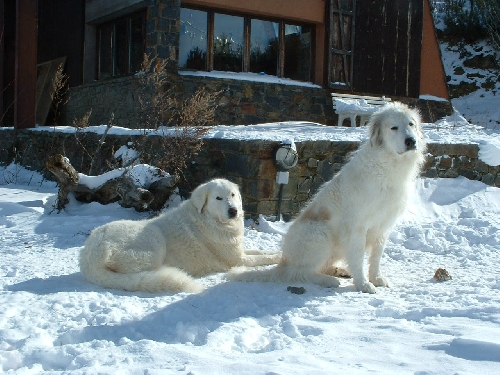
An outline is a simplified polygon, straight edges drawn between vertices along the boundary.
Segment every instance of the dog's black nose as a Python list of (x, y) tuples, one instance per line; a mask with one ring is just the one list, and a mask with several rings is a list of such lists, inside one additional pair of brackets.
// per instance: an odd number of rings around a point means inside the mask
[(238, 212), (238, 210), (236, 208), (232, 207), (228, 209), (228, 214), (229, 218), (235, 218), (237, 216)]
[(416, 148), (416, 140), (414, 138), (410, 137), (409, 137), (405, 139), (405, 143), (407, 151), (408, 150), (412, 150)]

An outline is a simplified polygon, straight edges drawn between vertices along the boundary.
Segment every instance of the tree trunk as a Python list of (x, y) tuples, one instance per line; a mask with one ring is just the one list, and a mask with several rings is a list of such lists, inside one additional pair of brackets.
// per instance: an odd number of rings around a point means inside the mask
[(138, 185), (135, 180), (126, 174), (126, 169), (124, 169), (122, 174), (117, 177), (111, 178), (98, 187), (92, 188), (82, 183), (80, 176), (84, 176), (77, 172), (68, 159), (58, 154), (53, 156), (45, 163), (46, 167), (55, 177), (59, 185), (59, 189), (56, 208), (61, 211), (69, 201), (68, 194), (72, 192), (78, 201), (89, 203), (95, 201), (103, 204), (107, 204), (118, 201), (121, 206), (126, 207), (134, 207), (137, 211), (156, 210), (160, 210), (176, 187), (176, 183), (177, 179), (173, 176), (166, 176), (150, 185), (149, 190), (143, 187)]

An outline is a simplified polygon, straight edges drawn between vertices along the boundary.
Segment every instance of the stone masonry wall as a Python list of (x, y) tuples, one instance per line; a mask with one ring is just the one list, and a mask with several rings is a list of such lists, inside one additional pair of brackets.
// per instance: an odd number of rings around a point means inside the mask
[[(279, 184), (275, 183), (276, 171), (273, 159), (275, 147), (280, 143), (273, 141), (259, 140), (205, 139), (201, 152), (189, 163), (189, 167), (185, 172), (186, 180), (179, 185), (182, 194), (186, 196), (199, 184), (215, 177), (225, 177), (239, 184), (243, 197), (245, 210), (248, 216), (255, 217), (259, 214), (270, 215), (277, 213), (278, 205)], [(0, 128), (0, 162), (5, 164), (14, 160), (31, 169), (45, 172), (48, 179), (53, 177), (44, 169), (44, 162), (53, 154), (60, 153), (68, 157), (76, 169), (84, 173), (88, 172), (90, 159), (84, 148), (90, 153), (101, 136), (91, 133), (68, 134), (55, 131), (21, 131), (15, 138), (14, 131)], [(296, 143), (299, 159), (297, 166), (290, 171), (290, 180), (283, 190), (282, 212), (286, 218), (298, 213), (322, 183), (330, 179), (344, 164), (349, 153), (357, 149), (359, 142), (306, 141)], [(500, 187), (500, 167), (488, 166), (478, 158), (478, 144), (429, 144), (427, 160), (422, 175), (428, 177), (452, 178), (459, 176), (481, 181), (491, 186)], [(97, 160), (97, 174), (108, 170), (108, 164), (115, 150), (122, 146), (134, 141), (134, 136), (114, 136), (108, 136)], [(150, 142), (155, 147), (160, 147), (159, 137), (151, 136)]]
[[(219, 124), (232, 125), (245, 125), (261, 123), (285, 121), (309, 121), (329, 125), (337, 125), (338, 117), (334, 112), (329, 89), (258, 82), (170, 74), (172, 90), (182, 100), (189, 98), (200, 87), (210, 92), (221, 92), (215, 113), (215, 122)], [(132, 76), (103, 81), (98, 81), (70, 89), (70, 100), (61, 111), (60, 125), (72, 125), (74, 119), (80, 119), (91, 109), (90, 124), (95, 125), (107, 124), (113, 111), (116, 125), (131, 128), (140, 127), (140, 114), (139, 95), (145, 95), (138, 77)], [(419, 108), (424, 122), (434, 122), (438, 119), (452, 114), (451, 103), (444, 101), (434, 101), (406, 98), (391, 98), (404, 102), (412, 107)]]

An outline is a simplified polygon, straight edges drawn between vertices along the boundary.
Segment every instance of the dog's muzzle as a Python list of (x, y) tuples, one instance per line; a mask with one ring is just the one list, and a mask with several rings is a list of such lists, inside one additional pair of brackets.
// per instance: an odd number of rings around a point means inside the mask
[(228, 209), (228, 214), (229, 218), (233, 219), (234, 218), (237, 216), (238, 212), (237, 208), (232, 207)]
[(415, 138), (409, 137), (407, 138), (406, 138), (404, 142), (406, 147), (407, 152), (408, 151), (411, 150), (415, 150), (416, 148), (416, 142)]

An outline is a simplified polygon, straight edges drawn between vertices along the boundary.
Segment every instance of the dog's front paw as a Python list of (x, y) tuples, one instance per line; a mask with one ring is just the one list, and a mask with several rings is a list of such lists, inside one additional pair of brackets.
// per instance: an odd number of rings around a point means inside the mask
[(334, 267), (334, 273), (332, 276), (340, 277), (345, 278), (351, 278), (351, 275), (348, 269), (344, 267)]
[(340, 282), (337, 278), (333, 277), (331, 277), (322, 284), (323, 286), (331, 288), (337, 288), (340, 286)]
[(337, 278), (330, 276), (322, 274), (315, 274), (308, 277), (309, 281), (322, 286), (325, 287), (332, 288), (336, 288), (340, 286), (340, 282)]
[(359, 285), (356, 284), (356, 286), (357, 290), (362, 292), (365, 293), (375, 294), (376, 292), (377, 291), (375, 286), (370, 282), (364, 282)]
[(374, 286), (379, 287), (389, 287), (389, 283), (387, 279), (384, 277), (380, 275), (376, 277), (370, 279), (370, 281)]

